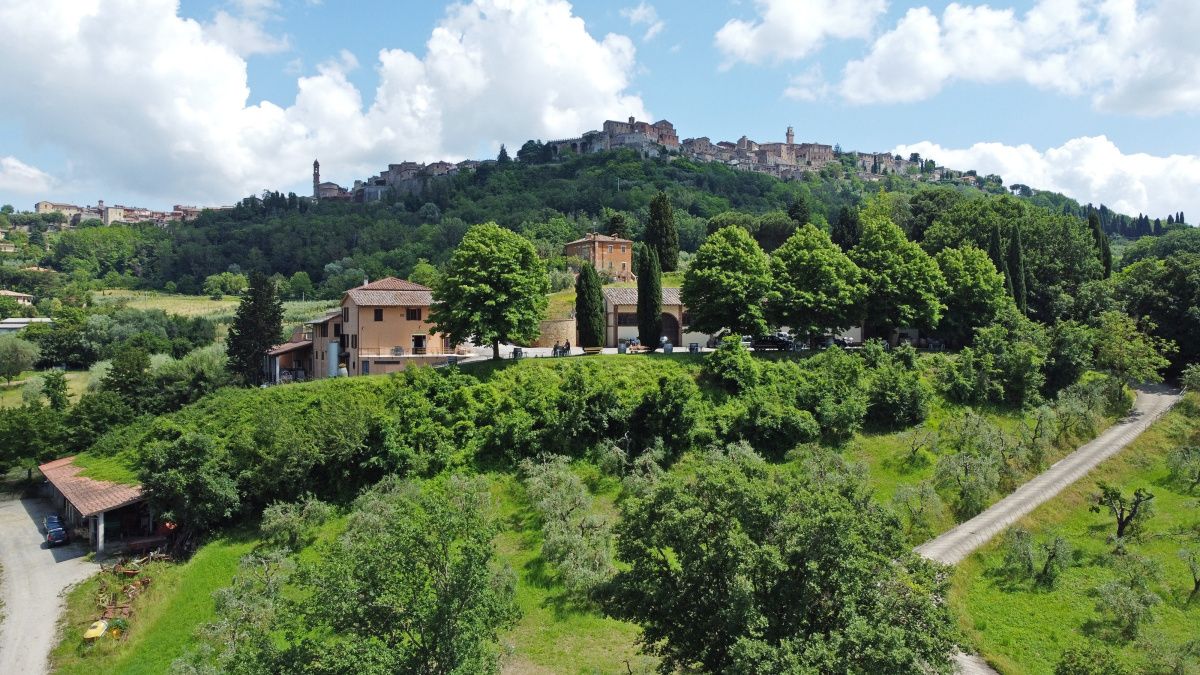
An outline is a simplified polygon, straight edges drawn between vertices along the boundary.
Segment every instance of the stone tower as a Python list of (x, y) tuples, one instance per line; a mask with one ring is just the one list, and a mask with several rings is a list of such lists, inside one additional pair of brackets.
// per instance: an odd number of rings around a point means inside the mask
[(313, 167), (313, 198), (315, 199), (319, 198), (319, 185), (320, 181), (319, 168), (319, 162), (314, 158)]
[(788, 146), (794, 145), (794, 134), (792, 126), (788, 126), (786, 133), (786, 142)]

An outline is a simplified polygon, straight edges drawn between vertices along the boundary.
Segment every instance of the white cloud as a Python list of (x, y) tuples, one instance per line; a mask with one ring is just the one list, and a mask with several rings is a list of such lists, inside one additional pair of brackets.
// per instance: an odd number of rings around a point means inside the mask
[(267, 54), (285, 51), (290, 47), (287, 36), (276, 37), (266, 31), (264, 24), (275, 17), (279, 5), (278, 0), (230, 0), (229, 4), (233, 9), (232, 13), (223, 9), (217, 11), (212, 21), (204, 26), (207, 36), (227, 46), (243, 57), (259, 54)]
[(345, 181), (377, 172), (389, 162), (459, 158), (494, 151), (502, 141), (513, 145), (530, 137), (565, 137), (596, 126), (604, 118), (649, 117), (640, 96), (628, 92), (636, 65), (634, 44), (625, 36), (593, 37), (565, 0), (481, 0), (451, 6), (433, 30), (423, 57), (397, 48), (380, 50), (375, 68), (379, 79), (370, 104), (345, 74), (357, 64), (347, 53), (319, 65), (315, 74), (298, 78), (295, 101), (286, 106), (267, 101), (250, 104), (245, 59), (227, 45), (214, 39), (200, 23), (179, 17), (176, 0), (0, 0), (0, 25), (22, 25), (0, 42), (0, 89), (9, 93), (6, 116), (32, 142), (59, 147), (70, 156), (73, 180), (94, 181), (163, 203), (226, 202), (265, 188), (305, 188), (314, 156), (319, 158), (329, 179)]
[(725, 57), (724, 68), (739, 62), (755, 64), (803, 59), (819, 49), (827, 38), (843, 39), (868, 37), (877, 19), (886, 9), (886, 0), (756, 0), (755, 4), (759, 15), (753, 22), (735, 19), (729, 21), (715, 34), (715, 44)]
[(889, 103), (925, 100), (956, 80), (983, 83), (1022, 81), (1039, 88), (1069, 95), (1088, 95), (1098, 109), (1142, 115), (1157, 115), (1200, 110), (1200, 53), (1191, 47), (1195, 35), (1200, 29), (1200, 4), (1194, 0), (1160, 0), (1140, 8), (1136, 0), (1040, 0), (1021, 17), (1012, 9), (994, 9), (986, 5), (949, 4), (938, 18), (927, 6), (910, 9), (891, 30), (878, 37), (865, 57), (847, 64), (839, 91), (851, 103)]
[(0, 157), (0, 192), (16, 193), (23, 195), (38, 195), (43, 194), (53, 187), (56, 181), (50, 175), (11, 156)]
[(896, 147), (892, 152), (906, 157), (914, 151), (945, 166), (960, 169), (976, 169), (981, 174), (996, 173), (1008, 184), (1021, 183), (1034, 188), (1061, 192), (1083, 203), (1106, 204), (1117, 211), (1129, 214), (1145, 213), (1160, 217), (1177, 211), (1200, 212), (1200, 157), (1192, 155), (1157, 156), (1141, 153), (1126, 154), (1105, 136), (1075, 138), (1058, 147), (1041, 151), (1029, 145), (1012, 146), (999, 143), (978, 143), (968, 148), (952, 149), (927, 141)]
[(634, 7), (622, 8), (619, 14), (633, 26), (645, 25), (646, 29), (642, 38), (642, 42), (648, 42), (661, 32), (665, 27), (665, 22), (659, 18), (655, 7), (644, 2)]
[(824, 99), (828, 95), (829, 85), (825, 79), (820, 64), (815, 64), (801, 74), (790, 77), (788, 85), (782, 94), (787, 98), (800, 101), (811, 102)]

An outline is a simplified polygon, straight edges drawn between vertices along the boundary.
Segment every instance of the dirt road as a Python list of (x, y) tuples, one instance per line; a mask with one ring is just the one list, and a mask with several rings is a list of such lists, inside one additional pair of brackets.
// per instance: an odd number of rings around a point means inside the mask
[(86, 578), (98, 570), (98, 565), (84, 560), (85, 548), (78, 543), (50, 549), (44, 547), (40, 524), (42, 517), (51, 511), (49, 503), (42, 499), (20, 499), (4, 494), (0, 499), (0, 565), (4, 566), (0, 584), (0, 595), (3, 599), (3, 619), (0, 623), (0, 674), (40, 675), (47, 672), (47, 656), (55, 642), (57, 621), (62, 609), (62, 591), (73, 584)]

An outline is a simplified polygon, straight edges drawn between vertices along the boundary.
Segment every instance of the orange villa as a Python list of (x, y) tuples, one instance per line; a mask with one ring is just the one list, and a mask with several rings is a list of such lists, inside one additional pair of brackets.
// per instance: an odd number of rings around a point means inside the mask
[(365, 375), (397, 372), (414, 363), (433, 365), (443, 363), (454, 351), (447, 338), (435, 332), (428, 318), (433, 295), (429, 288), (406, 280), (389, 277), (351, 289), (345, 293), (339, 310), (309, 322), (286, 343), (277, 346), (268, 353), (271, 380), (276, 382), (303, 379), (316, 379), (341, 375)]
[(591, 262), (600, 274), (608, 273), (614, 279), (620, 281), (629, 281), (634, 279), (632, 259), (632, 241), (613, 236), (591, 233), (581, 239), (564, 244), (564, 255), (578, 257)]

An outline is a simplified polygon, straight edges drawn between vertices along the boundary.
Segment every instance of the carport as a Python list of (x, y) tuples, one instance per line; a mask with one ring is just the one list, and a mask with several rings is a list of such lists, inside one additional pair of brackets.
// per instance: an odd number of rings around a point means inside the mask
[(74, 528), (87, 528), (90, 542), (98, 554), (105, 552), (106, 541), (146, 536), (151, 532), (152, 518), (141, 487), (93, 479), (79, 475), (83, 469), (75, 464), (73, 456), (42, 464), (39, 468), (49, 483), (51, 500), (61, 511), (68, 525)]

